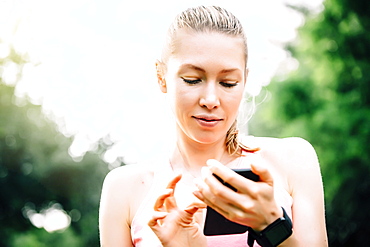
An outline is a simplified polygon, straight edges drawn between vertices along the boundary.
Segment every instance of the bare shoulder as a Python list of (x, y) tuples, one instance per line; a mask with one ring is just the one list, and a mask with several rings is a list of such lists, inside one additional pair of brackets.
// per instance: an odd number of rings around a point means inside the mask
[(104, 181), (101, 198), (100, 213), (115, 212), (116, 218), (118, 214), (123, 217), (121, 220), (126, 222), (129, 225), (138, 206), (147, 192), (152, 182), (154, 171), (147, 165), (136, 164), (134, 165), (127, 165), (114, 169), (108, 173)]
[(153, 175), (153, 171), (149, 166), (144, 164), (142, 165), (135, 164), (133, 165), (128, 165), (124, 166), (114, 169), (108, 173), (104, 181), (104, 187), (111, 187), (119, 189), (121, 191), (126, 186), (133, 186), (143, 184), (147, 184), (150, 180)]
[(260, 148), (262, 153), (267, 156), (273, 156), (280, 159), (283, 159), (285, 164), (289, 164), (291, 162), (295, 162), (299, 161), (300, 167), (313, 165), (311, 161), (312, 159), (317, 160), (316, 152), (313, 147), (309, 142), (302, 138), (297, 137), (281, 138), (260, 137), (256, 137), (256, 143)]
[(138, 206), (141, 202), (151, 184), (153, 173), (148, 167), (140, 165), (127, 165), (113, 170), (108, 173), (104, 181), (101, 197), (99, 213), (99, 220), (100, 240), (102, 246), (132, 246), (130, 228), (133, 216), (136, 212)]
[(293, 194), (295, 188), (297, 188), (297, 185), (302, 184), (302, 181), (308, 179), (313, 179), (317, 180), (321, 179), (320, 167), (316, 153), (312, 145), (307, 141), (301, 138), (296, 137), (282, 138), (256, 137), (256, 144), (261, 148), (261, 154), (280, 175), (285, 181), (287, 181), (290, 193)]

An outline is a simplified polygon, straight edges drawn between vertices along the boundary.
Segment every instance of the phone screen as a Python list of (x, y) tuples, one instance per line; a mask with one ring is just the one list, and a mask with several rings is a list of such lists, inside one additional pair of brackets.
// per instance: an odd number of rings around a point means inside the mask
[[(207, 208), (206, 220), (205, 218), (204, 234), (207, 236), (217, 235), (238, 234), (244, 233), (248, 230), (248, 226), (242, 225), (231, 221), (227, 219), (209, 206)], [(232, 169), (237, 173), (253, 181), (259, 181), (259, 176), (255, 174), (248, 168), (244, 169)], [(214, 174), (213, 174), (221, 183), (235, 191), (237, 190), (230, 185), (224, 182), (221, 178)]]

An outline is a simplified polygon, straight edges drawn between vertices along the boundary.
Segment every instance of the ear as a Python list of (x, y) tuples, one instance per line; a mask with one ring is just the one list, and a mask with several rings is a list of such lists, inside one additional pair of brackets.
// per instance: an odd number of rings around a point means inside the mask
[(247, 67), (245, 70), (244, 83), (245, 86), (246, 84), (249, 72), (249, 70)]
[(158, 59), (156, 62), (156, 63), (157, 82), (158, 82), (160, 89), (163, 93), (167, 93), (167, 87), (165, 77), (165, 65), (161, 62)]

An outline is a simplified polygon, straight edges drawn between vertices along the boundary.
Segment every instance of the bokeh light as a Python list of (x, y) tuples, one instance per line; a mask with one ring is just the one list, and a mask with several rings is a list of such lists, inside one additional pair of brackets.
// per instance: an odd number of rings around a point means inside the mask
[[(157, 1), (136, 1), (128, 3), (124, 1), (112, 1), (108, 3), (101, 1), (56, 1), (35, 0), (22, 2), (6, 3), (12, 14), (7, 16), (8, 23), (17, 23), (13, 30), (14, 35), (10, 36), (9, 25), (1, 31), (0, 37), (7, 37), (18, 52), (26, 54), (31, 62), (24, 67), (22, 78), (18, 84), (16, 93), (19, 98), (28, 95), (35, 104), (42, 104), (45, 114), (58, 124), (60, 131), (67, 136), (74, 136), (74, 141), (68, 152), (76, 161), (95, 146), (91, 144), (109, 134), (118, 144), (104, 156), (105, 160), (114, 162), (118, 157), (126, 157), (125, 162), (134, 162), (151, 157), (159, 152), (166, 152), (166, 148), (162, 143), (170, 142), (172, 123), (170, 113), (166, 106), (164, 97), (157, 90), (154, 66), (155, 60), (160, 57), (160, 52), (167, 28), (170, 22), (178, 12), (190, 6), (199, 5), (219, 5), (229, 9), (243, 22), (249, 39), (249, 65), (248, 92), (252, 95), (258, 95), (262, 87), (268, 84), (272, 76), (279, 70), (288, 70), (296, 67), (296, 62), (289, 59), (289, 55), (282, 49), (283, 43), (295, 37), (295, 29), (302, 24), (304, 18), (284, 5), (289, 1), (195, 1), (177, 2), (165, 0)], [(321, 0), (314, 1), (298, 1), (312, 9), (321, 9)], [(14, 70), (10, 64), (5, 72), (8, 83), (14, 83)], [(0, 48), (0, 57), (7, 53), (5, 45)], [(150, 150), (140, 148), (143, 142), (152, 147)]]
[[(64, 211), (61, 204), (57, 203), (51, 202), (49, 206), (45, 208), (38, 212), (34, 209), (35, 205), (32, 203), (27, 203), (23, 210), (23, 215), (30, 220), (33, 225), (38, 228), (44, 228), (48, 232), (62, 231), (68, 228), (71, 222), (71, 216)], [(80, 217), (78, 210), (72, 210), (71, 213), (77, 222)]]

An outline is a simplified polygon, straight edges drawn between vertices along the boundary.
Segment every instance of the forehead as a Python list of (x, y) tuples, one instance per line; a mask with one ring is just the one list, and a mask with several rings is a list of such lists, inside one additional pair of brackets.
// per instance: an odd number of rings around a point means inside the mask
[(168, 60), (175, 60), (179, 63), (184, 64), (193, 64), (202, 67), (212, 64), (217, 64), (224, 67), (224, 69), (231, 68), (237, 68), (244, 71), (246, 64), (246, 60), (244, 42), (242, 38), (217, 32), (198, 32), (185, 29), (179, 29), (173, 40), (171, 53)]

